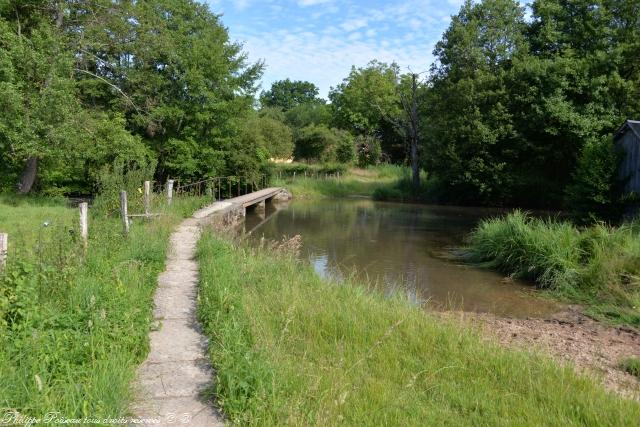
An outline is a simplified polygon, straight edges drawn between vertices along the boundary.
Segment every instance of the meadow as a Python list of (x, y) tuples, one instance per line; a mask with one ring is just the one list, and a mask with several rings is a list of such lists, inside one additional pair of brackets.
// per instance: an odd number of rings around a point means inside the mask
[(121, 221), (99, 207), (90, 207), (88, 248), (85, 252), (78, 236), (78, 213), (63, 201), (28, 197), (5, 196), (0, 199), (0, 231), (9, 233), (9, 250), (7, 267), (0, 274), (0, 408), (17, 411), (24, 416), (39, 417), (51, 412), (58, 412), (69, 418), (126, 416), (132, 396), (131, 384), (137, 367), (148, 352), (148, 334), (151, 327), (152, 299), (158, 275), (163, 269), (169, 234), (177, 223), (203, 203), (202, 199), (176, 199), (170, 208), (158, 197), (153, 210), (164, 214), (153, 221), (135, 221), (128, 236), (123, 236)]
[(482, 337), (473, 329), (444, 321), (401, 299), (387, 299), (360, 286), (327, 282), (320, 279), (309, 266), (295, 258), (297, 240), (266, 244), (261, 248), (243, 246), (207, 232), (199, 243), (198, 258), (201, 268), (198, 313), (210, 342), (209, 354), (216, 371), (215, 395), (219, 405), (232, 422), (242, 425), (398, 425), (537, 425), (560, 426), (583, 425), (622, 426), (635, 424), (640, 416), (640, 404), (607, 393), (595, 380), (577, 375), (570, 366), (560, 366), (544, 356), (523, 351), (506, 349)]
[(280, 165), (274, 170), (272, 185), (284, 187), (291, 191), (295, 199), (324, 198), (322, 197), (335, 198), (353, 196), (370, 197), (381, 188), (394, 186), (396, 182), (409, 173), (409, 168), (401, 166), (380, 164), (366, 169), (349, 167), (342, 165), (318, 165), (294, 164), (292, 165)]

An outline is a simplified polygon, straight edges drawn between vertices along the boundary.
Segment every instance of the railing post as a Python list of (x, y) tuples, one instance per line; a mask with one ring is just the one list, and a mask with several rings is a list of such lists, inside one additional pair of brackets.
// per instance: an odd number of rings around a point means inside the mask
[(0, 270), (2, 270), (6, 265), (8, 254), (8, 234), (6, 233), (0, 233)]
[(168, 179), (170, 180), (167, 180), (166, 190), (167, 204), (171, 205), (173, 197), (173, 190), (174, 180)]
[(79, 204), (79, 213), (80, 233), (83, 243), (83, 247), (86, 252), (88, 245), (88, 202), (83, 202)]
[(144, 212), (147, 217), (150, 213), (150, 199), (151, 185), (150, 181), (144, 181)]
[(123, 190), (120, 193), (120, 204), (121, 218), (123, 226), (123, 230), (124, 234), (129, 234), (129, 224), (128, 211), (127, 192)]

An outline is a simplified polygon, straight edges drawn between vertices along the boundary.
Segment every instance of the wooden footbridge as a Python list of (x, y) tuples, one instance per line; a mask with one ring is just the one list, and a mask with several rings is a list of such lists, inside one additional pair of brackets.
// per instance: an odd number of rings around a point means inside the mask
[(282, 187), (270, 187), (264, 189), (221, 201), (218, 201), (200, 210), (194, 214), (194, 218), (204, 218), (216, 213), (225, 217), (225, 221), (234, 221), (242, 217), (246, 216), (246, 209), (251, 208), (261, 210), (265, 210), (265, 203), (271, 202), (276, 198), (288, 199), (291, 196)]

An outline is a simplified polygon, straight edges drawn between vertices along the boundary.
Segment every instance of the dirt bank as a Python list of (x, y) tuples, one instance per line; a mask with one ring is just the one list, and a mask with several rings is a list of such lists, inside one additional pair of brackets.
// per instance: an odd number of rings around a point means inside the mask
[(440, 314), (447, 318), (455, 317), (478, 326), (489, 336), (494, 336), (503, 345), (516, 346), (528, 349), (534, 348), (561, 361), (568, 361), (574, 364), (578, 370), (592, 375), (601, 380), (607, 389), (615, 391), (626, 397), (640, 400), (640, 381), (635, 377), (619, 369), (618, 364), (622, 359), (632, 356), (640, 357), (640, 332), (632, 329), (611, 327), (595, 321), (582, 314), (579, 307), (569, 307), (568, 309), (547, 319), (524, 319), (497, 317), (487, 313), (447, 312)]

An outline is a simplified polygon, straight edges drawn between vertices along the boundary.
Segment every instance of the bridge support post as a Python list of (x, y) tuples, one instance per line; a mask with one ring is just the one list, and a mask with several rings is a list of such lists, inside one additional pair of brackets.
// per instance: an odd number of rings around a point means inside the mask
[(266, 208), (266, 206), (265, 201), (262, 201), (256, 204), (255, 205), (255, 211), (259, 213), (264, 213)]

